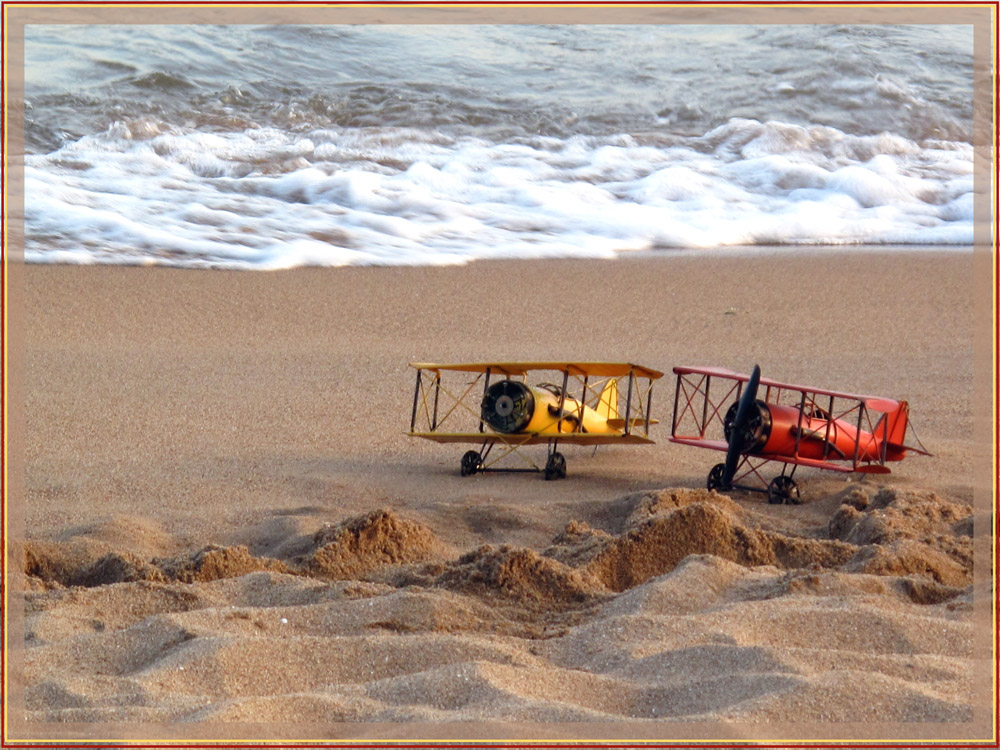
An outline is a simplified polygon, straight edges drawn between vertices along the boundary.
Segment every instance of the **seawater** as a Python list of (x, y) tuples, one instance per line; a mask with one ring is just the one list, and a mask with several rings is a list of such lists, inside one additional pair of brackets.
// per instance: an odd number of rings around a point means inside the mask
[(360, 264), (455, 264), (483, 258), (610, 257), (629, 251), (730, 246), (864, 244), (969, 247), (973, 234), (972, 26), (844, 25), (263, 26), (31, 25), (26, 31), (26, 258), (29, 262), (142, 264), (253, 269)]

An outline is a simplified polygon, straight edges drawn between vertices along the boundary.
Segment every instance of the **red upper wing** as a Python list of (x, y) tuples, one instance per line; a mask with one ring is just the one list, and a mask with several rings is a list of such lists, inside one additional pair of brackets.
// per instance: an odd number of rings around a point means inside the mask
[[(776, 388), (814, 395), (820, 395), (853, 400), (863, 403), (870, 410), (881, 412), (889, 412), (895, 410), (900, 402), (890, 399), (856, 394), (785, 383), (762, 377), (759, 382), (761, 386)], [(738, 381), (747, 382), (751, 376), (723, 368), (711, 367), (685, 367), (679, 366), (672, 369), (675, 374), (698, 374)]]

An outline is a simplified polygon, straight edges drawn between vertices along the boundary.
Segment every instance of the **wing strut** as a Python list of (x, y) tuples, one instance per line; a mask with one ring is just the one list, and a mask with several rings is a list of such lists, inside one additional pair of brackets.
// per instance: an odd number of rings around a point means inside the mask
[(704, 435), (706, 426), (708, 421), (708, 406), (710, 401), (709, 397), (711, 382), (711, 375), (705, 377), (705, 388), (702, 412), (701, 429), (702, 434)]
[(421, 388), (421, 376), (422, 370), (418, 369), (416, 376), (416, 384), (414, 394), (413, 406), (411, 420), (410, 430), (412, 433), (415, 429), (415, 422), (418, 405), (418, 399)]
[[(563, 371), (563, 382), (560, 395), (559, 412), (559, 418), (557, 424), (557, 432), (562, 432), (562, 424), (565, 412), (566, 389), (568, 388), (569, 368)], [(580, 424), (582, 428), (582, 422)]]
[[(490, 384), (491, 371), (491, 367), (487, 367), (485, 371), (484, 396), (484, 400)], [(483, 422), (481, 411), (480, 410), (479, 430), (480, 434), (485, 432), (484, 420)]]
[(855, 437), (855, 448), (852, 463), (855, 470), (857, 470), (860, 453), (860, 437), (862, 433), (862, 428), (866, 405), (862, 402), (859, 402), (859, 410), (856, 434)]
[(645, 423), (645, 429), (647, 436), (649, 432), (651, 414), (652, 386), (651, 384), (647, 392), (646, 418)]
[(830, 450), (832, 446), (830, 440), (830, 434), (833, 422), (834, 406), (834, 396), (830, 395), (829, 399), (825, 437), (825, 445), (822, 460), (825, 461), (828, 459)]
[(431, 431), (436, 431), (438, 419), (438, 410), (441, 381), (441, 376), (440, 372), (436, 372), (435, 385), (432, 424), (431, 422)]
[(804, 391), (801, 394), (798, 412), (793, 456), (798, 457), (802, 433), (802, 424), (805, 417), (806, 399), (806, 395)]
[(630, 434), (631, 426), (630, 414), (631, 406), (631, 399), (633, 390), (634, 376), (634, 370), (630, 370), (629, 375), (626, 406), (626, 410), (624, 430), (624, 434)]

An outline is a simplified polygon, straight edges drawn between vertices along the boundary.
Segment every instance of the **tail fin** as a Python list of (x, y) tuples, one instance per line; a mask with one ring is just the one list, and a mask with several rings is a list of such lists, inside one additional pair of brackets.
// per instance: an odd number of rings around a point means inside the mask
[(596, 413), (607, 420), (617, 419), (619, 415), (618, 410), (618, 387), (616, 378), (609, 378), (602, 391), (599, 400), (595, 407)]
[(887, 439), (887, 443), (904, 448), (908, 424), (909, 410), (907, 401), (900, 401), (898, 407), (892, 412), (886, 413), (886, 419), (888, 420)]

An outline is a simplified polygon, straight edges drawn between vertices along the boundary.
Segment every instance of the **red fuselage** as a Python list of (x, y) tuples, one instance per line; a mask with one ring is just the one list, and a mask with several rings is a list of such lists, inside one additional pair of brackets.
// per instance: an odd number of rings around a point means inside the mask
[(753, 445), (746, 451), (754, 454), (796, 457), (819, 460), (841, 460), (865, 462), (900, 461), (906, 456), (906, 449), (885, 439), (884, 422), (879, 422), (872, 434), (840, 419), (830, 418), (823, 414), (808, 416), (797, 407), (765, 403), (757, 400), (756, 404), (760, 412), (760, 420)]

